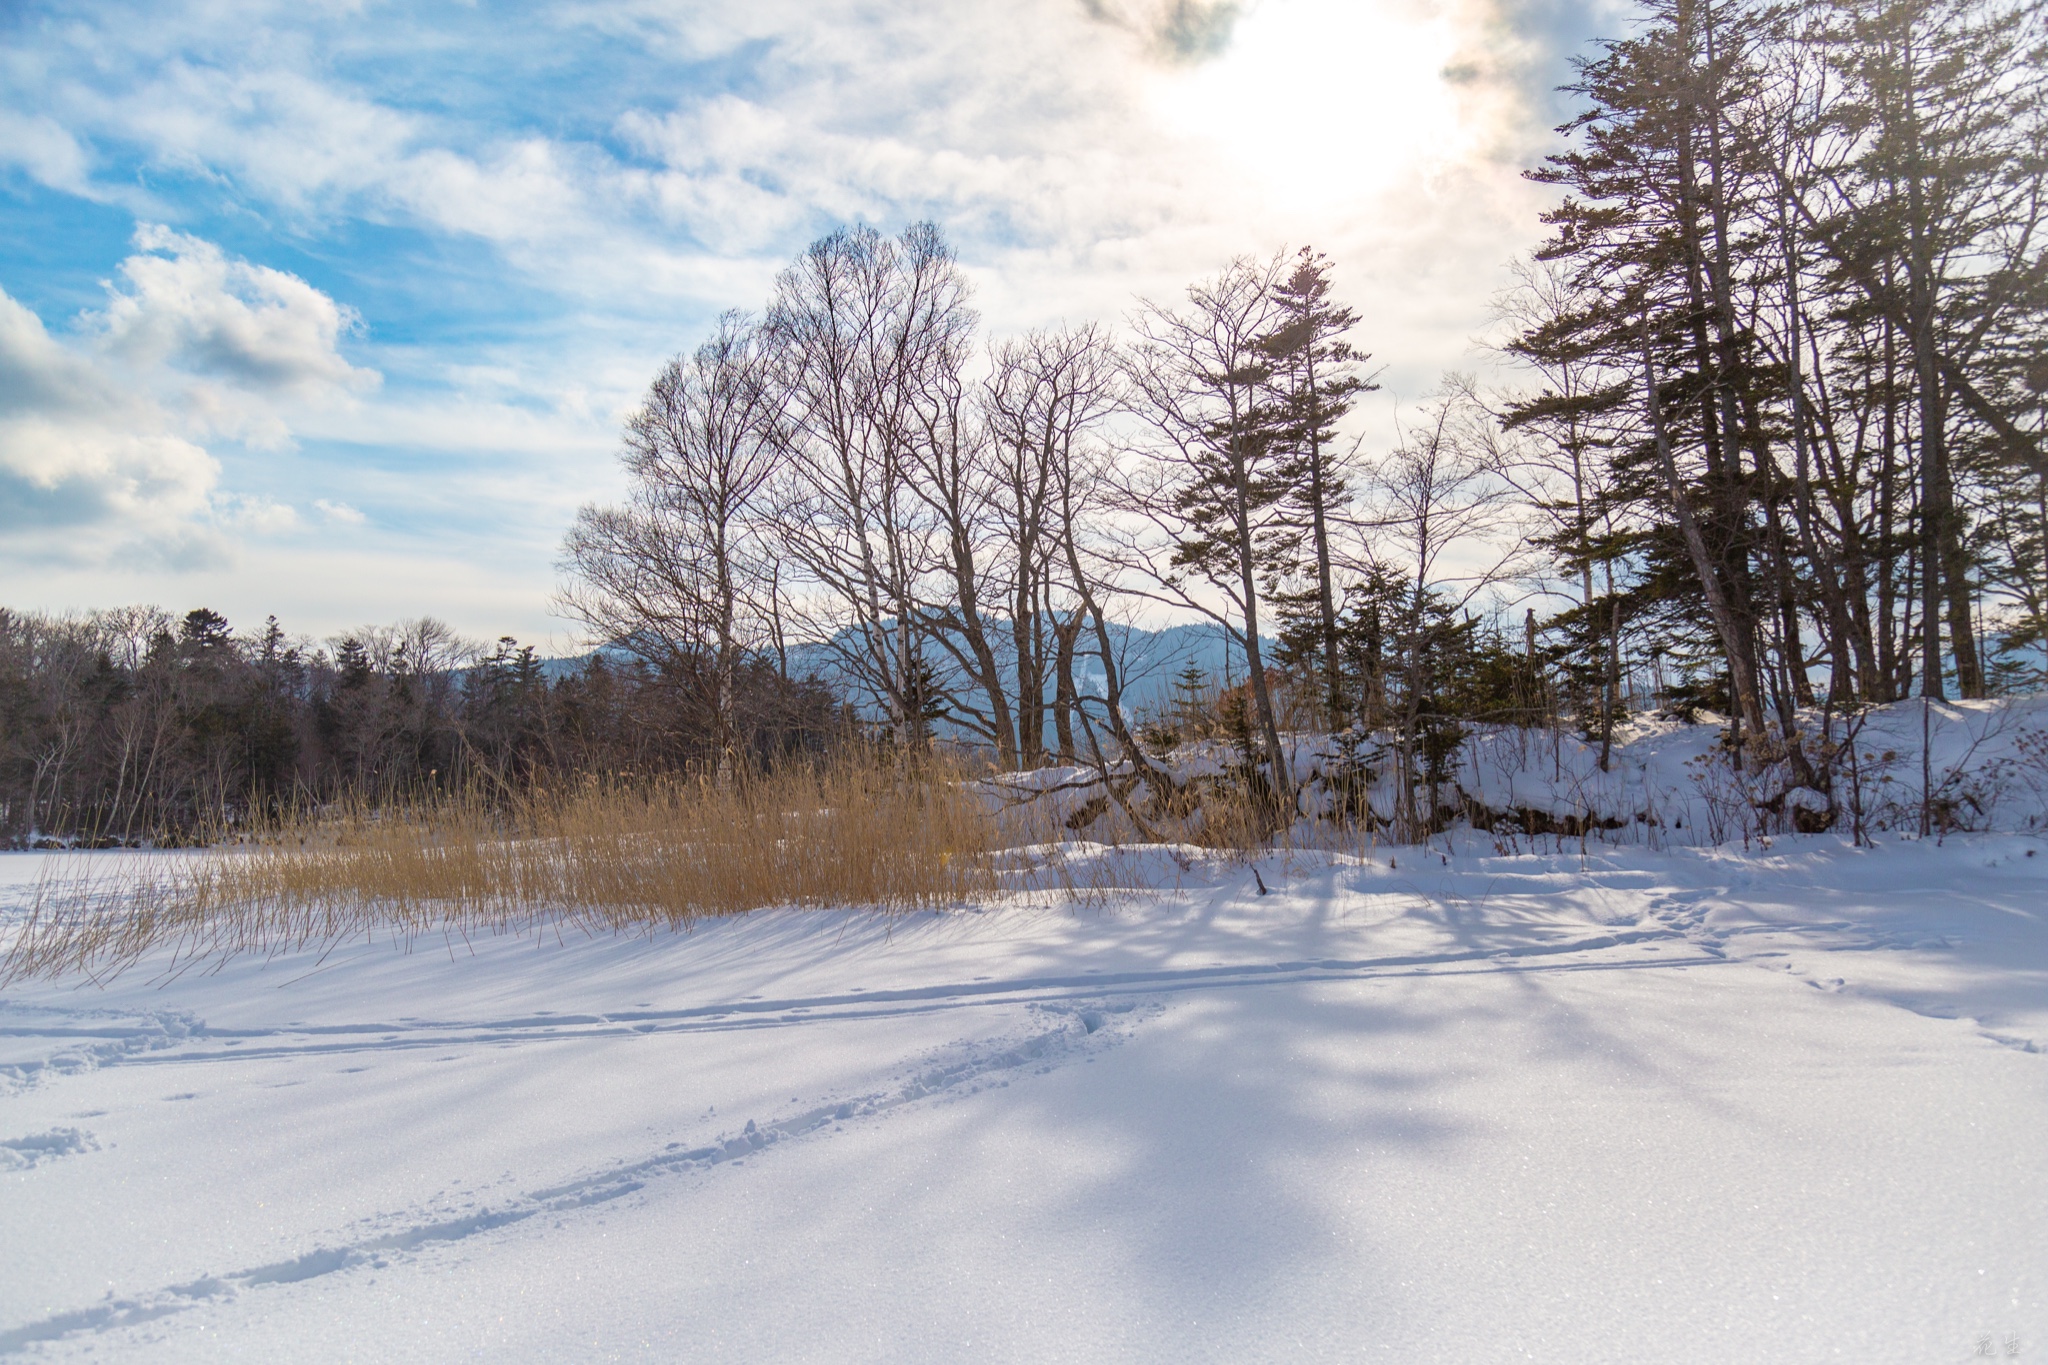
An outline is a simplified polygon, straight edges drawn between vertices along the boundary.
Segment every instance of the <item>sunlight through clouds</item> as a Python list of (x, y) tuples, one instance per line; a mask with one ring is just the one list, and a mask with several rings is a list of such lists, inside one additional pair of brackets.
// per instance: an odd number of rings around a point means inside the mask
[(1150, 109), (1166, 127), (1201, 140), (1224, 154), (1232, 173), (1248, 178), (1284, 203), (1319, 208), (1366, 199), (1409, 175), (1424, 173), (1471, 144), (1445, 73), (1460, 47), (1460, 35), (1447, 15), (1416, 16), (1395, 3), (1359, 4), (1341, 0), (1270, 0), (1238, 21), (1228, 47), (1212, 61), (1157, 73), (1148, 80)]
[[(576, 504), (612, 486), (618, 423), (663, 359), (692, 346), (721, 309), (759, 306), (777, 269), (811, 239), (844, 223), (939, 222), (961, 255), (992, 335), (1065, 319), (1121, 320), (1137, 296), (1168, 297), (1233, 257), (1313, 244), (1336, 259), (1338, 292), (1364, 315), (1363, 343), (1387, 364), (1387, 389), (1359, 409), (1360, 435), (1389, 443), (1395, 406), (1468, 361), (1504, 261), (1528, 241), (1539, 196), (1518, 174), (1540, 145), (1532, 118), (1588, 11), (1494, 8), (1494, 0), (1029, 0), (1016, 4), (764, 0), (743, 8), (700, 0), (604, 0), (506, 18), (488, 7), (206, 5), (32, 4), (0, 47), (0, 206), (35, 252), (0, 258), (0, 282), (61, 348), (123, 389), (131, 455), (183, 469), (182, 517), (220, 537), (370, 535), (427, 581), (455, 585), (454, 556), (502, 558), (521, 609), (506, 621), (504, 597), (390, 602), (391, 612), (430, 608), (476, 630), (548, 634), (553, 551)], [(110, 566), (101, 576), (39, 575), (40, 606), (127, 599), (159, 590)], [(268, 611), (316, 588), (289, 570), (264, 586)], [(227, 603), (245, 584), (201, 577), (180, 589)], [(293, 523), (223, 509), (309, 508)]]

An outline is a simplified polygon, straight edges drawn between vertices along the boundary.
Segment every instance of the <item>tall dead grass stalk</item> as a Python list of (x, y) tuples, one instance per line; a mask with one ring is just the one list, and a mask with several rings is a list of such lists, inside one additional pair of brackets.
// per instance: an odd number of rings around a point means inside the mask
[(0, 962), (0, 983), (70, 974), (104, 976), (168, 947), (168, 969), (250, 953), (272, 954), (383, 934), (394, 939), (572, 927), (592, 931), (685, 926), (698, 919), (773, 906), (864, 906), (898, 912), (977, 900), (1000, 889), (998, 819), (955, 772), (939, 764), (910, 769), (888, 762), (851, 760), (723, 783), (682, 779), (627, 784), (589, 781), (565, 790), (531, 792), (508, 806), (474, 793), (375, 806), (357, 802), (290, 814), (232, 846), (150, 859), (119, 869), (47, 870), (32, 897), (30, 913)]

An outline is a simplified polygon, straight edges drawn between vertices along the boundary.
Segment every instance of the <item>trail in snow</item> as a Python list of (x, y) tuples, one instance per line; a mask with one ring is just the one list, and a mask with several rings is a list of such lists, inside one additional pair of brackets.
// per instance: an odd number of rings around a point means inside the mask
[[(969, 983), (668, 1010), (628, 1010), (609, 1015), (543, 1015), (482, 1021), (412, 1020), (402, 1023), (338, 1023), (286, 1029), (214, 1029), (184, 1013), (123, 1021), (117, 1014), (42, 1009), (40, 1023), (1, 1013), (0, 1038), (61, 1044), (90, 1037), (90, 1049), (10, 1067), (23, 1080), (123, 1064), (179, 1067), (278, 1058), (482, 1045), (530, 1045), (595, 1037), (774, 1028), (1002, 1005), (1027, 1005), (1044, 1026), (1019, 1042), (962, 1050), (886, 1091), (863, 1094), (747, 1123), (737, 1135), (686, 1150), (674, 1141), (652, 1155), (615, 1161), (594, 1173), (505, 1200), (486, 1210), (450, 1219), (411, 1221), (402, 1213), (373, 1220), (395, 1228), (339, 1246), (324, 1245), (285, 1261), (217, 1274), (0, 1331), (0, 1353), (63, 1336), (155, 1320), (200, 1300), (368, 1265), (379, 1268), (427, 1243), (459, 1240), (543, 1214), (561, 1213), (635, 1193), (651, 1180), (696, 1173), (780, 1143), (936, 1096), (972, 1094), (1018, 1069), (1041, 1072), (1122, 1037), (1168, 993), (1471, 971), (1586, 971), (1707, 965), (1724, 960), (1719, 953), (1653, 958), (1623, 951), (1682, 939), (1676, 932), (1649, 930), (1599, 934), (1540, 946), (1349, 961), (1333, 959), (1214, 967), (1175, 972), (1126, 972)], [(63, 1152), (88, 1150), (91, 1138), (72, 1135), (53, 1146)]]
[(1458, 970), (1471, 963), (1511, 964), (1515, 969), (1577, 969), (1672, 965), (1719, 960), (1724, 954), (1709, 946), (1701, 957), (1547, 964), (1540, 960), (1675, 939), (1699, 944), (1674, 930), (1629, 930), (1540, 945), (1354, 960), (1330, 959), (1218, 966), (1177, 971), (1095, 973), (720, 1004), (668, 1010), (622, 1010), (603, 1014), (541, 1015), (475, 1021), (410, 1019), (400, 1022), (347, 1022), (269, 1029), (213, 1028), (183, 1011), (136, 1015), (0, 1005), (0, 1039), (50, 1048), (49, 1056), (0, 1063), (0, 1075), (26, 1084), (44, 1075), (117, 1065), (185, 1065), (202, 1061), (387, 1051), (472, 1045), (791, 1026), (837, 1019), (885, 1018), (973, 1007), (1084, 1000), (1137, 991), (1157, 993)]
[[(650, 1155), (616, 1161), (590, 1174), (503, 1200), (490, 1208), (458, 1217), (409, 1221), (419, 1214), (388, 1215), (371, 1220), (386, 1229), (339, 1245), (321, 1245), (288, 1260), (218, 1274), (52, 1316), (0, 1332), (0, 1353), (14, 1352), (33, 1344), (153, 1321), (195, 1304), (266, 1286), (292, 1284), (362, 1266), (383, 1270), (427, 1244), (453, 1242), (545, 1215), (562, 1215), (638, 1192), (650, 1181), (687, 1175), (760, 1154), (779, 1143), (883, 1115), (903, 1106), (936, 1097), (971, 1095), (988, 1085), (1008, 1085), (1008, 1073), (1048, 1070), (1086, 1049), (1110, 1044), (1139, 1008), (1132, 1001), (1102, 1001), (1093, 1009), (1038, 1007), (1043, 1027), (1022, 1040), (998, 1048), (964, 1049), (933, 1063), (898, 1086), (760, 1120), (749, 1119), (736, 1135), (686, 1150), (676, 1141)], [(62, 1130), (68, 1136), (52, 1145), (65, 1153), (93, 1149), (75, 1130)], [(499, 1032), (440, 1040), (503, 1043), (513, 1038)], [(194, 1061), (190, 1054), (156, 1060), (178, 1063)]]

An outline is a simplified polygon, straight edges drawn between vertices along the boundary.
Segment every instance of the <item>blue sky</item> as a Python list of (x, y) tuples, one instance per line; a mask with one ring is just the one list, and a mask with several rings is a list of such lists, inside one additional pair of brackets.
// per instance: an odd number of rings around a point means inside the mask
[(1002, 0), (992, 3), (342, 3), (0, 3), (0, 605), (58, 611), (143, 601), (324, 635), (361, 623), (431, 613), (472, 635), (570, 642), (549, 606), (556, 547), (577, 505), (622, 491), (613, 460), (619, 420), (665, 356), (693, 346), (722, 308), (758, 306), (777, 268), (813, 237), (843, 222), (939, 221), (971, 271), (992, 334), (1063, 318), (1120, 318), (1137, 294), (1167, 295), (1238, 254), (1312, 243), (1337, 258), (1340, 289), (1367, 317), (1361, 340), (1387, 365), (1385, 393), (1357, 417), (1368, 440), (1391, 439), (1394, 411), (1448, 368), (1471, 368), (1506, 261), (1536, 239), (1539, 196), (1517, 173), (1546, 147), (1569, 52), (1624, 23), (1620, 9), (1465, 0)]

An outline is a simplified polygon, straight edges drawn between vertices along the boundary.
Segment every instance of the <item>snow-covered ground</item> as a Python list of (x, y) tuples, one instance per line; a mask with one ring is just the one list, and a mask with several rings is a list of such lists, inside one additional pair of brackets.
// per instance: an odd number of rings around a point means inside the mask
[[(161, 978), (147, 961), (107, 984), (37, 983), (0, 992), (0, 1354), (164, 1360), (1131, 1361), (1932, 1361), (2048, 1357), (2048, 840), (2010, 832), (1856, 850), (1835, 835), (1780, 839), (1766, 852), (1607, 847), (1501, 856), (1487, 835), (1365, 861), (1302, 855), (1259, 862), (1268, 897), (1241, 863), (1133, 865), (1164, 884), (1081, 907), (1023, 903), (929, 915), (767, 912), (655, 937), (360, 945)], [(100, 855), (0, 854), (0, 899), (18, 903), (46, 859)]]
[[(1852, 720), (1811, 710), (1799, 716), (1801, 747), (1813, 770), (1801, 776), (1784, 760), (1741, 772), (1730, 763), (1724, 722), (1707, 712), (1690, 722), (1638, 714), (1619, 724), (1603, 766), (1603, 746), (1561, 729), (1478, 723), (1469, 727), (1435, 795), (1440, 821), (1491, 828), (1501, 844), (1531, 835), (1601, 829), (1604, 842), (1658, 847), (1751, 844), (1788, 832), (1919, 832), (1923, 822), (1934, 832), (2048, 832), (2048, 695), (1952, 702), (1906, 701), (1867, 708)], [(1397, 762), (1391, 735), (1336, 737), (1305, 732), (1285, 737), (1290, 771), (1302, 783), (1300, 820), (1289, 836), (1298, 844), (1326, 840), (1329, 831), (1308, 816), (1331, 810), (1333, 775), (1352, 783), (1382, 821), (1397, 809)], [(1131, 827), (1116, 818), (1092, 769), (1069, 767), (1005, 775), (991, 791), (1027, 793), (1097, 837)], [(1212, 740), (1184, 744), (1154, 761), (1178, 783), (1213, 778), (1241, 761), (1230, 745)]]

